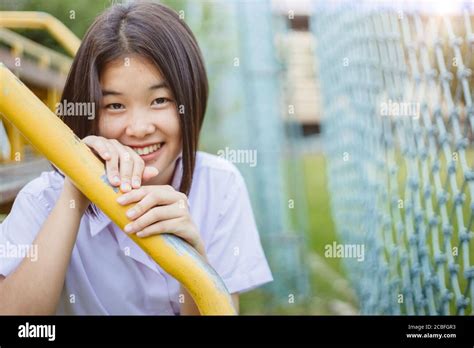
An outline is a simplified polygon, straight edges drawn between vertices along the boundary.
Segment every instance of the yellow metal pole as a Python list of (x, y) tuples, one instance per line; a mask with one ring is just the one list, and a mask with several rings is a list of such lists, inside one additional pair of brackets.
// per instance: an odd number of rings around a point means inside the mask
[(26, 11), (22, 12), (18, 11), (0, 11), (0, 27), (17, 28), (46, 29), (72, 56), (74, 56), (80, 44), (80, 40), (60, 21), (49, 14), (44, 12)]
[[(12, 148), (12, 146), (8, 135), (7, 126), (8, 121), (0, 114), (0, 165), (1, 165), (5, 162), (9, 162), (11, 158)], [(2, 201), (1, 193), (0, 191), (0, 205)]]
[[(0, 62), (0, 111), (40, 152), (65, 173), (90, 200), (94, 203), (122, 229), (129, 221), (125, 214), (128, 207), (124, 207), (115, 202), (119, 194), (108, 182), (103, 164), (84, 143), (19, 80)], [(193, 298), (202, 315), (223, 315), (236, 313), (230, 296), (224, 284), (218, 275), (200, 256), (195, 250), (178, 237), (169, 234), (142, 238), (126, 234), (148, 254), (167, 272), (183, 284)]]
[(57, 89), (53, 88), (49, 88), (47, 91), (47, 100), (46, 104), (51, 111), (55, 112), (57, 102), (58, 104), (60, 97), (60, 96)]
[[(17, 128), (16, 128), (9, 122), (4, 122), (4, 124), (8, 138), (10, 142), (11, 150), (10, 157), (5, 161), (15, 161), (19, 162), (24, 160), (25, 152), (25, 148), (23, 140), (20, 133)], [(1, 103), (1, 98), (0, 101)]]

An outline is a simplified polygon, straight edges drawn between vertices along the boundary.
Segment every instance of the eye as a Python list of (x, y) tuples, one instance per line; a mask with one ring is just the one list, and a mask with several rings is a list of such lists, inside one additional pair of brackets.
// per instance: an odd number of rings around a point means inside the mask
[(124, 105), (119, 103), (112, 103), (110, 104), (109, 104), (105, 106), (107, 109), (114, 110), (120, 110), (124, 108)]
[(163, 98), (163, 97), (161, 98), (155, 98), (157, 99), (153, 100), (152, 105), (161, 105), (165, 104), (169, 101), (171, 101), (167, 98)]

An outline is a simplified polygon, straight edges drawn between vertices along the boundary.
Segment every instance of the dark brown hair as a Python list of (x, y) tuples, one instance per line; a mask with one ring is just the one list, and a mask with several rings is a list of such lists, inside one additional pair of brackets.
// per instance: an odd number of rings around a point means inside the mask
[(167, 82), (179, 111), (179, 120), (182, 136), (182, 154), (183, 174), (179, 190), (187, 195), (190, 191), (200, 133), (206, 109), (208, 93), (208, 82), (201, 52), (191, 30), (175, 11), (161, 4), (146, 2), (136, 2), (123, 5), (114, 5), (98, 16), (85, 35), (73, 62), (60, 100), (76, 103), (94, 102), (96, 119), (90, 120), (86, 117), (78, 117), (60, 116), (80, 139), (90, 135), (97, 135), (100, 104), (102, 95), (99, 78), (101, 71), (108, 62), (127, 55), (136, 54), (147, 59), (154, 64)]

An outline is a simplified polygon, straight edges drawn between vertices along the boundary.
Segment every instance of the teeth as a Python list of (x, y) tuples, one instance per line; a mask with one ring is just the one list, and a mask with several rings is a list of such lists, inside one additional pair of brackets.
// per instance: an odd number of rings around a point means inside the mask
[(134, 151), (140, 155), (146, 155), (150, 153), (152, 153), (158, 150), (161, 146), (161, 144), (156, 144), (141, 148), (133, 148)]

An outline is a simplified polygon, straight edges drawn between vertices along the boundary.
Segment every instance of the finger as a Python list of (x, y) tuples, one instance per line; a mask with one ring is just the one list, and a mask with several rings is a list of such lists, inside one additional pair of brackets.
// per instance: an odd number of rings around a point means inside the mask
[[(131, 220), (136, 220), (148, 214), (149, 216), (149, 212), (154, 211), (155, 217), (154, 215), (155, 221), (172, 218), (173, 217), (183, 216), (188, 214), (188, 208), (183, 204), (181, 204), (182, 200), (173, 203), (157, 205), (156, 200), (151, 198), (150, 195), (146, 195), (143, 199), (129, 209), (126, 213), (127, 217)], [(162, 209), (155, 209), (156, 208), (164, 208)]]
[(175, 235), (183, 239), (192, 246), (196, 237), (191, 235), (187, 232), (187, 222), (182, 217), (178, 217), (173, 219), (165, 220), (158, 222), (148, 226), (141, 230), (136, 233), (137, 236), (142, 238), (147, 237), (153, 235), (166, 233)]
[(169, 185), (163, 185), (162, 188), (170, 191), (174, 191), (178, 192), (180, 191), (176, 191), (173, 186)]
[(200, 238), (198, 234), (194, 234), (190, 232), (189, 223), (185, 219), (181, 218), (174, 218), (176, 219), (165, 220), (154, 224), (149, 226), (142, 230), (137, 232), (135, 236), (142, 238), (148, 237), (153, 235), (166, 234), (172, 234), (182, 239), (195, 249)]
[(106, 147), (107, 147), (110, 154), (110, 159), (106, 161), (106, 168), (107, 176), (110, 182), (113, 186), (119, 186), (120, 184), (119, 169), (118, 164), (119, 166), (119, 155), (115, 147), (107, 141), (105, 141)]
[(83, 142), (94, 150), (101, 157), (105, 160), (106, 170), (107, 176), (109, 181), (112, 185), (116, 186), (120, 184), (120, 179), (118, 175), (118, 158), (117, 153), (114, 147), (110, 146), (109, 142), (105, 138), (97, 136), (88, 136), (83, 139)]
[(87, 136), (89, 137), (85, 137), (82, 141), (95, 152), (98, 156), (104, 160), (106, 160), (110, 159), (110, 153), (104, 141), (102, 141), (99, 137), (95, 136)]
[(159, 174), (159, 170), (156, 168), (151, 166), (147, 166), (144, 168), (143, 175), (143, 181), (147, 181), (156, 176)]
[[(139, 202), (138, 210), (142, 213), (157, 205), (166, 205), (171, 204), (185, 200), (187, 201), (187, 197), (182, 193), (178, 191), (172, 190), (167, 189), (165, 185), (157, 185), (155, 186), (143, 186), (138, 189), (133, 190), (120, 196), (117, 200), (120, 204), (125, 205), (135, 202)], [(141, 215), (141, 214), (137, 214), (137, 216)]]
[(128, 233), (132, 233), (140, 231), (153, 224), (158, 222), (176, 218), (184, 216), (181, 208), (180, 210), (175, 203), (171, 205), (161, 206), (155, 207), (147, 211), (141, 216), (134, 221), (126, 225), (124, 230)]
[(145, 167), (145, 163), (141, 157), (136, 153), (132, 150), (131, 149), (133, 161), (132, 180), (132, 188), (138, 189), (141, 185), (141, 180)]
[(137, 202), (143, 199), (148, 192), (149, 191), (149, 187), (145, 186), (141, 186), (141, 187), (137, 189), (133, 189), (129, 192), (123, 194), (119, 196), (116, 200), (119, 204), (123, 205), (127, 205), (134, 202)]
[(131, 179), (133, 168), (134, 161), (133, 163), (132, 155), (127, 148), (114, 139), (112, 139), (111, 144), (117, 149), (119, 157), (119, 165), (120, 179), (121, 183), (120, 188), (122, 192), (128, 192), (132, 189), (131, 184)]
[(89, 146), (90, 146), (90, 144), (94, 142), (98, 137), (94, 135), (90, 135), (85, 137), (82, 139), (82, 142)]

